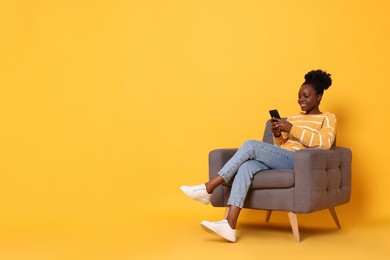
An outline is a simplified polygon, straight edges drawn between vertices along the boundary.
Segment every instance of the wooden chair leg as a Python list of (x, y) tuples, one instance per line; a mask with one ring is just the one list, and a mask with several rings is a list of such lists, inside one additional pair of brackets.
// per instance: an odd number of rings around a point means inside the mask
[(229, 213), (229, 211), (230, 207), (228, 205), (225, 210), (224, 217), (222, 218), (226, 219)]
[(338, 219), (337, 214), (334, 207), (330, 207), (332, 208), (329, 208), (329, 210), (333, 218), (333, 219), (335, 222), (338, 228), (341, 229), (341, 226)]
[(288, 215), (290, 223), (293, 233), (295, 239), (299, 244), (300, 240), (300, 236), (298, 226), (298, 222), (296, 213), (292, 212), (289, 212)]
[(267, 210), (266, 213), (265, 222), (269, 222), (269, 220), (272, 214), (272, 210)]

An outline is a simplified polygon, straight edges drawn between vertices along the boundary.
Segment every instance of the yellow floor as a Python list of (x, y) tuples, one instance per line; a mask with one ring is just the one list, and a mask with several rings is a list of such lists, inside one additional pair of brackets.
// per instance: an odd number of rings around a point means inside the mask
[(237, 234), (238, 243), (229, 243), (211, 235), (200, 228), (199, 223), (202, 219), (217, 220), (223, 215), (223, 209), (206, 206), (188, 199), (178, 193), (174, 201), (163, 200), (159, 205), (153, 205), (152, 201), (139, 201), (135, 211), (123, 211), (122, 214), (115, 213), (86, 218), (78, 215), (78, 219), (54, 219), (40, 223), (36, 220), (23, 224), (10, 223), (7, 227), (3, 222), (0, 238), (0, 259), (127, 259), (238, 259), (252, 257), (259, 259), (270, 257), (274, 259), (290, 258), (313, 259), (390, 259), (390, 220), (370, 221), (359, 221), (353, 216), (348, 216), (348, 205), (337, 208), (342, 227), (341, 231), (337, 229), (329, 213), (325, 211), (298, 216), (302, 242), (296, 243), (291, 232), (286, 212), (274, 212), (269, 224), (264, 222), (265, 211), (244, 210), (240, 217)]

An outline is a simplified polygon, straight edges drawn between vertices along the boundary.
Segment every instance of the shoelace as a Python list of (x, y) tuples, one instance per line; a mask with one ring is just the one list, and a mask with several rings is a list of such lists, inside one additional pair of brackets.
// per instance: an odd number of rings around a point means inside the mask
[(194, 186), (190, 186), (194, 188), (193, 191), (198, 191), (205, 190), (205, 188), (201, 185), (198, 185)]
[(215, 224), (227, 224), (229, 223), (225, 220), (220, 220), (222, 221), (212, 222)]

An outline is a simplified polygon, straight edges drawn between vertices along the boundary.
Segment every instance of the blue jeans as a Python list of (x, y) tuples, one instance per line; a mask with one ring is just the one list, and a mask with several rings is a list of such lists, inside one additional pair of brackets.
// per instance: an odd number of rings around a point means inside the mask
[(249, 140), (242, 145), (235, 154), (223, 167), (218, 174), (223, 178), (226, 183), (230, 182), (234, 176), (231, 193), (227, 204), (243, 208), (245, 199), (253, 178), (256, 173), (263, 170), (272, 169), (294, 169), (294, 157), (295, 153), (293, 152), (267, 143), (254, 140)]

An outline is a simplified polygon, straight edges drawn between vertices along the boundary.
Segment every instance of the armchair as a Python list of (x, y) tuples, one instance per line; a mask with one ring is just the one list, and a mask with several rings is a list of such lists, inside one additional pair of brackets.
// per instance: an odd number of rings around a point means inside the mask
[[(272, 211), (284, 211), (288, 212), (290, 224), (296, 241), (300, 243), (297, 215), (299, 213), (309, 213), (325, 209), (329, 210), (338, 228), (341, 228), (335, 209), (336, 206), (349, 202), (351, 193), (351, 164), (352, 154), (350, 149), (342, 147), (336, 147), (334, 143), (332, 148), (328, 150), (316, 148), (303, 149), (296, 152), (294, 164), (294, 169), (276, 170), (275, 169), (267, 170), (255, 175), (243, 208), (259, 209), (266, 210), (266, 222), (269, 221)], [(209, 179), (214, 178), (227, 161), (234, 155), (237, 149), (217, 149), (209, 152)], [(216, 207), (226, 207), (231, 188), (231, 183), (224, 184), (214, 189), (211, 199), (211, 204)], [(273, 144), (271, 125), (270, 119), (266, 124), (262, 141)]]

